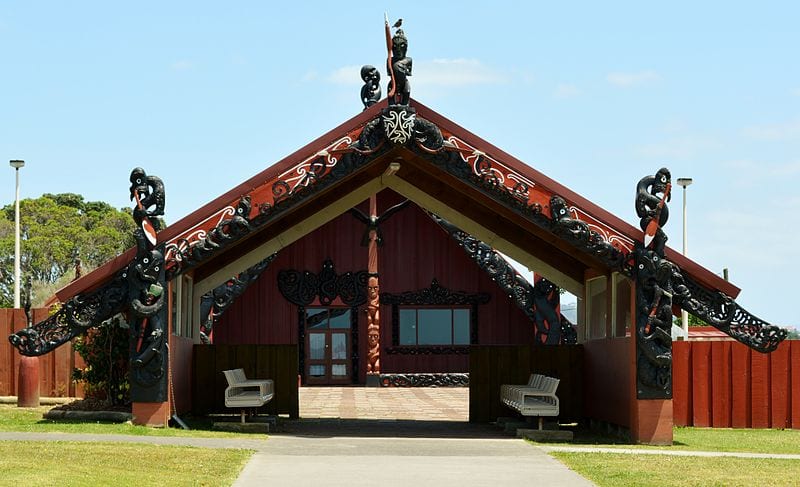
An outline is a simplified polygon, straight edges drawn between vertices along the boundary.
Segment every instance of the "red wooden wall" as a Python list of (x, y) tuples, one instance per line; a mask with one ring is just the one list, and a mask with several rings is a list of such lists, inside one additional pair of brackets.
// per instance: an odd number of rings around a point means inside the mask
[[(418, 207), (411, 204), (380, 225), (384, 243), (379, 249), (380, 292), (399, 293), (429, 288), (434, 277), (446, 288), (469, 293), (485, 292), (491, 295), (489, 303), (479, 306), (478, 324), (480, 344), (529, 344), (533, 339), (533, 324), (498, 287), (434, 221)], [(366, 226), (349, 214), (345, 213), (284, 249), (261, 276), (226, 312), (215, 327), (214, 344), (297, 344), (297, 307), (287, 302), (277, 289), (277, 273), (283, 269), (320, 271), (323, 261), (329, 258), (333, 261), (337, 273), (367, 269), (367, 248), (360, 245)], [(390, 355), (382, 351), (381, 368), (383, 373), (436, 372), (467, 372), (469, 368), (469, 355)], [(391, 306), (384, 305), (380, 308), (382, 327), (382, 349), (391, 346)], [(404, 199), (389, 190), (378, 193), (378, 215)], [(359, 357), (366, 357), (366, 313), (359, 313)], [(359, 370), (363, 383), (366, 365), (362, 359)], [(359, 207), (366, 213), (369, 206), (364, 202)]]
[[(72, 382), (71, 377), (73, 367), (83, 367), (83, 361), (79, 355), (73, 351), (71, 344), (65, 344), (54, 351), (39, 357), (40, 371), (40, 396), (45, 397), (83, 397), (82, 387)], [(0, 309), (0, 396), (16, 396), (20, 355), (7, 339), (7, 336), (27, 326), (26, 318), (23, 309)], [(33, 310), (34, 322), (45, 319), (49, 313), (47, 308)]]
[(800, 340), (788, 340), (780, 344), (777, 350), (769, 354), (760, 354), (737, 342), (729, 341), (694, 341), (673, 343), (673, 386), (674, 424), (681, 426), (751, 428), (800, 428)]

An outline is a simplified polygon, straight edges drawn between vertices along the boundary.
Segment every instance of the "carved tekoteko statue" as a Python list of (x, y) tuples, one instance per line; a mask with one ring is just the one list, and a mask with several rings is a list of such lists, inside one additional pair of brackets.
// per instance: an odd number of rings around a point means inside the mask
[(390, 78), (387, 89), (388, 93), (388, 101), (389, 105), (408, 105), (410, 97), (411, 88), (409, 78), (412, 74), (412, 59), (407, 57), (408, 41), (403, 31), (399, 26), (400, 22), (396, 23), (396, 30), (394, 36), (390, 36), (390, 28), (388, 23), (388, 19), (386, 19), (385, 29), (389, 54), (387, 61), (387, 73)]
[(373, 65), (364, 65), (361, 69), (361, 77), (365, 84), (364, 85), (361, 90), (361, 100), (364, 105), (365, 110), (379, 101), (382, 94), (380, 84), (380, 73)]
[(130, 341), (131, 381), (131, 399), (136, 402), (163, 402), (167, 400), (167, 373), (168, 362), (166, 340), (168, 335), (166, 315), (166, 283), (163, 244), (157, 245), (158, 224), (154, 217), (163, 215), (165, 203), (164, 186), (159, 177), (147, 176), (143, 168), (135, 168), (131, 174), (131, 199), (136, 201), (133, 217), (137, 225), (134, 235), (137, 242), (137, 253), (135, 259), (127, 268), (128, 296), (130, 307), (131, 337)]
[(662, 229), (669, 217), (669, 212), (666, 203), (670, 201), (671, 176), (669, 170), (661, 167), (655, 175), (642, 178), (637, 185), (635, 206), (637, 214), (640, 218), (640, 225), (645, 234), (644, 247), (653, 249), (659, 256), (664, 257), (664, 249), (668, 238)]

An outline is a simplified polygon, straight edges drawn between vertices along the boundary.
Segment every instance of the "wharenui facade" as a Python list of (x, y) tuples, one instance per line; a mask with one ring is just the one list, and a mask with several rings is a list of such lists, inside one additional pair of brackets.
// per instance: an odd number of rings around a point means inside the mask
[[(583, 350), (584, 397), (577, 407), (583, 417), (615, 422), (630, 429), (635, 441), (662, 442), (671, 438), (672, 357), (670, 332), (673, 316), (684, 309), (760, 353), (774, 350), (787, 333), (751, 315), (734, 302), (740, 289), (665, 246), (671, 176), (667, 168), (633, 176), (623, 190), (637, 190), (631, 206), (641, 224), (634, 227), (410, 97), (411, 60), (402, 28), (391, 33), (387, 23), (389, 96), (382, 98), (378, 69), (362, 68), (364, 111), (162, 231), (154, 223), (163, 210), (170, 184), (138, 167), (130, 174), (130, 195), (136, 200), (137, 246), (56, 293), (63, 305), (56, 314), (9, 338), (24, 356), (44, 354), (121, 312), (131, 324), (131, 378), (134, 413), (140, 422), (156, 423), (191, 400), (192, 355), (201, 347), (264, 344), (297, 346), (297, 376), (305, 385), (456, 385), (468, 382), (471, 350), (478, 346), (529, 345), (535, 350), (577, 347)], [(558, 311), (559, 287), (579, 297), (578, 323), (569, 323)], [(531, 283), (514, 269), (504, 255), (536, 271), (537, 279)], [(556, 374), (576, 365), (563, 363)]]

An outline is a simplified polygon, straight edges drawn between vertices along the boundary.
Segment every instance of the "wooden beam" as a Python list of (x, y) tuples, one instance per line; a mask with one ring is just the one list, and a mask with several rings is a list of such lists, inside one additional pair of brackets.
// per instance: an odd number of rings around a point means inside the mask
[(374, 179), (346, 194), (302, 221), (251, 250), (234, 261), (216, 271), (195, 284), (194, 291), (196, 297), (201, 296), (264, 259), (268, 256), (286, 247), (365, 200), (387, 186), (383, 182), (394, 178), (390, 176), (383, 176)]

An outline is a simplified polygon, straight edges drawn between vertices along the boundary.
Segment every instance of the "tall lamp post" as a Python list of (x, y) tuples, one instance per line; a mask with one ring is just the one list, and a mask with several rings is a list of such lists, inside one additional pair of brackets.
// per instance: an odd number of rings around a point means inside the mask
[[(692, 184), (693, 180), (692, 178), (677, 178), (677, 184), (683, 188), (683, 210), (682, 214), (683, 226), (683, 246), (682, 253), (685, 257), (687, 254), (687, 196), (686, 198), (687, 191), (687, 187)], [(681, 310), (681, 320), (684, 338), (684, 339), (688, 339), (689, 335), (688, 328), (688, 312), (685, 310)]]
[(15, 264), (14, 287), (14, 308), (20, 308), (20, 284), (21, 280), (20, 263), (20, 222), (19, 199), (19, 169), (25, 166), (25, 162), (22, 160), (11, 160), (9, 165), (15, 169), (16, 177), (15, 200)]

